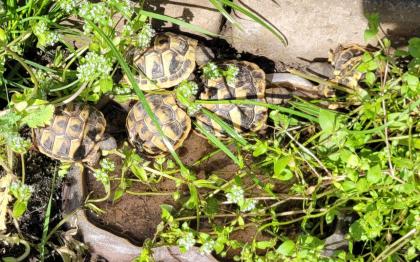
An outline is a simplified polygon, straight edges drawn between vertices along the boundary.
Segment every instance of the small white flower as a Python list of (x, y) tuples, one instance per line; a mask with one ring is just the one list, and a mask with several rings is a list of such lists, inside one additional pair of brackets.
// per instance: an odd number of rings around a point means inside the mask
[(93, 175), (96, 179), (98, 181), (102, 183), (103, 184), (108, 184), (110, 180), (108, 174), (104, 170), (100, 169), (96, 170), (93, 174)]
[(122, 35), (126, 36), (130, 36), (133, 35), (134, 32), (132, 26), (130, 24), (126, 24), (125, 26), (124, 24), (122, 31)]
[(29, 148), (31, 145), (31, 144), (30, 140), (25, 139), (18, 135), (12, 135), (7, 137), (8, 142), (7, 143), (14, 152), (21, 154), (25, 153)]
[(45, 45), (48, 46), (52, 46), (56, 44), (56, 43), (60, 41), (60, 39), (61, 39), (59, 34), (55, 32), (49, 31), (46, 35)]
[(78, 3), (78, 1), (76, 0), (59, 0), (59, 7), (67, 13), (71, 13), (76, 7)]
[(237, 204), (238, 203), (244, 199), (244, 190), (239, 186), (235, 185), (234, 184), (226, 195), (228, 202), (235, 203)]
[(33, 29), (34, 34), (38, 36), (38, 35), (42, 35), (46, 33), (48, 31), (48, 27), (46, 21), (42, 20), (40, 20), (34, 27), (34, 31)]
[(178, 239), (177, 242), (177, 244), (181, 247), (186, 248), (184, 249), (188, 250), (192, 247), (193, 247), (196, 241), (193, 234), (194, 233), (188, 232), (183, 237)]
[(150, 24), (144, 24), (142, 28), (137, 37), (138, 47), (142, 48), (142, 49), (147, 47), (150, 45), (151, 41), (155, 34), (155, 30), (152, 28)]
[(209, 254), (213, 251), (215, 243), (215, 241), (211, 239), (210, 240), (205, 242), (200, 248), (200, 253), (203, 254)]
[(185, 98), (188, 99), (192, 99), (190, 98), (195, 97), (198, 91), (198, 85), (196, 82), (192, 81), (184, 81), (180, 83), (177, 89), (177, 92)]
[(57, 81), (58, 77), (55, 75), (53, 73), (40, 70), (34, 70), (35, 75), (38, 81), (40, 87), (45, 90), (49, 90), (54, 87), (55, 83), (57, 83)]
[(115, 170), (115, 166), (114, 162), (111, 161), (107, 159), (103, 159), (102, 161), (101, 159), (100, 165), (102, 169), (107, 171), (110, 172), (114, 171)]
[(38, 45), (43, 47), (48, 46), (52, 46), (59, 42), (61, 38), (59, 34), (57, 32), (51, 31), (49, 30), (47, 22), (43, 20), (41, 20), (34, 26), (33, 31), (36, 36), (37, 36), (38, 40)]
[(247, 212), (252, 210), (255, 209), (257, 202), (256, 200), (250, 199), (245, 199), (242, 204), (241, 206), (240, 204), (240, 208), (242, 212)]
[(211, 62), (208, 62), (203, 68), (203, 74), (205, 78), (210, 79), (216, 79), (220, 77), (221, 77), (221, 73), (219, 68), (215, 63)]
[(232, 64), (229, 64), (227, 67), (227, 68), (224, 73), (226, 78), (226, 81), (229, 86), (234, 86), (236, 78), (239, 72), (239, 68), (236, 66)]
[(10, 190), (14, 197), (20, 200), (25, 201), (29, 200), (33, 191), (33, 187), (30, 186), (23, 183), (19, 181), (14, 181), (10, 186)]
[(126, 86), (115, 86), (113, 89), (113, 93), (117, 95), (122, 95), (131, 94), (132, 91), (131, 91), (130, 87)]
[(78, 13), (80, 17), (84, 18), (84, 19), (92, 21), (97, 24), (107, 26), (112, 26), (112, 22), (111, 11), (108, 7), (104, 2), (95, 3), (83, 2), (80, 8)]
[(89, 52), (82, 61), (82, 63), (77, 69), (78, 73), (77, 74), (78, 78), (83, 82), (88, 81), (92, 81), (109, 75), (112, 70), (112, 63), (108, 59), (103, 56), (93, 52)]

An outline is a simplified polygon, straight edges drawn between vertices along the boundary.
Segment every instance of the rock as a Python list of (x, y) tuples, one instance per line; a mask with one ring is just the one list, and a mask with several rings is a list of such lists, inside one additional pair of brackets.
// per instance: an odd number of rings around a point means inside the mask
[(227, 26), (222, 33), (233, 46), (240, 52), (247, 52), (257, 55), (261, 55), (273, 60), (278, 65), (280, 61), (288, 63), (301, 63), (321, 57), (326, 57), (329, 49), (333, 49), (339, 44), (355, 43), (366, 44), (363, 37), (367, 24), (366, 13), (378, 12), (385, 32), (389, 34), (394, 44), (408, 36), (420, 35), (420, 0), (395, 1), (377, 0), (348, 0), (344, 1), (326, 0), (313, 1), (309, 0), (258, 0), (235, 0), (236, 4), (240, 3), (262, 16), (269, 22), (278, 28), (288, 39), (289, 44), (286, 48), (269, 31), (237, 11), (233, 11), (233, 14), (242, 25), (243, 31), (239, 28), (231, 26)]
[[(148, 11), (154, 12), (179, 19), (201, 27), (215, 34), (219, 34), (223, 23), (223, 17), (208, 0), (174, 0), (170, 1), (166, 0), (146, 0), (144, 4), (144, 9)], [(157, 28), (167, 30), (168, 28), (173, 29), (178, 29), (184, 32), (195, 34), (201, 34), (186, 28), (179, 28), (179, 26), (171, 23), (166, 23), (162, 21), (154, 19), (153, 24), (154, 28)]]

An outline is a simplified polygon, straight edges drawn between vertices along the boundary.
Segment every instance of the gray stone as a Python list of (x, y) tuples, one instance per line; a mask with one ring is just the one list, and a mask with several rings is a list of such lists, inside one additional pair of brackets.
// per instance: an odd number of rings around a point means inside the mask
[[(154, 12), (182, 20), (201, 27), (215, 34), (219, 34), (223, 23), (223, 17), (208, 0), (170, 0), (172, 1), (164, 0), (145, 0), (144, 7), (145, 10)], [(178, 29), (184, 32), (195, 34), (199, 34), (195, 31), (192, 31), (186, 28), (179, 27), (170, 23), (165, 23), (155, 19), (153, 23), (154, 28), (169, 29)]]
[[(235, 10), (233, 14), (242, 25), (243, 31), (237, 27), (227, 26), (223, 34), (232, 45), (239, 51), (248, 52), (257, 55), (261, 55), (273, 60), (277, 64), (281, 61), (288, 63), (300, 63), (320, 57), (326, 57), (328, 50), (334, 48), (339, 44), (355, 43), (366, 44), (363, 37), (367, 24), (366, 14), (376, 11), (380, 14), (383, 29), (396, 44), (407, 36), (420, 35), (420, 0), (397, 1), (375, 0), (346, 0), (342, 1), (330, 0), (294, 0), (235, 0), (236, 3), (241, 3), (262, 16), (286, 35), (289, 43), (287, 47), (283, 46), (269, 31)], [(375, 40), (370, 42), (375, 43)]]

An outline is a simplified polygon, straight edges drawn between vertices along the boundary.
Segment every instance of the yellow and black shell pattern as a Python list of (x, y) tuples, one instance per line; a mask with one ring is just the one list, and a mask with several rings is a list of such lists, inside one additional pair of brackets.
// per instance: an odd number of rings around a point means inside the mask
[(355, 88), (358, 87), (358, 82), (363, 78), (363, 73), (358, 71), (357, 68), (362, 61), (363, 54), (366, 52), (366, 49), (361, 46), (355, 44), (351, 44), (346, 46), (340, 45), (333, 51), (329, 53), (329, 60), (334, 68), (334, 73), (333, 71), (334, 78), (330, 80), (351, 88)]
[[(187, 137), (191, 129), (191, 120), (184, 110), (177, 105), (175, 95), (148, 94), (150, 95), (146, 95), (146, 99), (150, 106), (152, 111), (155, 115), (163, 132), (171, 145), (176, 149), (180, 146)], [(142, 151), (154, 156), (163, 154), (169, 152), (158, 130), (153, 123), (151, 117), (148, 115), (141, 102), (137, 102), (128, 113), (126, 124), (129, 136), (129, 142), (140, 151)]]
[(96, 148), (95, 145), (103, 138), (106, 126), (106, 120), (102, 113), (92, 106), (81, 103), (73, 103), (62, 106), (56, 107), (55, 112), (50, 122), (46, 127), (34, 129), (34, 140), (37, 147), (40, 152), (52, 158), (67, 162), (82, 161)]
[(155, 37), (153, 46), (152, 46), (143, 53), (134, 55), (133, 60), (134, 64), (138, 69), (138, 79), (137, 79), (139, 86), (142, 90), (153, 90), (173, 87), (189, 77), (194, 70), (196, 65), (195, 58), (197, 43), (197, 41), (188, 37), (171, 33), (164, 33)]
[[(225, 78), (221, 77), (214, 79), (203, 79), (204, 85), (204, 89), (200, 94), (200, 100), (244, 100), (244, 99), (264, 102), (266, 84), (264, 71), (255, 64), (250, 62), (233, 60), (223, 62), (217, 65), (224, 71), (229, 65), (233, 65), (238, 68), (238, 72), (233, 83), (228, 85)], [(203, 104), (203, 107), (214, 113), (227, 123), (234, 126), (235, 130), (241, 133), (246, 132), (255, 132), (265, 127), (268, 111), (266, 107), (254, 105), (222, 104)], [(196, 118), (207, 130), (220, 137), (225, 137), (226, 135), (224, 131), (220, 125), (206, 115), (199, 113)]]

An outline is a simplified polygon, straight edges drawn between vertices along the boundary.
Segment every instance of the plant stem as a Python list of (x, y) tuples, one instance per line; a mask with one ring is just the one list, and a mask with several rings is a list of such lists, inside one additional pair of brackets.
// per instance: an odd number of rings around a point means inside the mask
[(417, 233), (417, 229), (413, 228), (413, 229), (409, 231), (409, 232), (399, 239), (390, 245), (381, 253), (372, 261), (374, 262), (378, 262), (382, 261), (394, 253), (407, 243), (410, 239), (411, 237)]
[(127, 190), (128, 191), (125, 191), (126, 193), (137, 196), (164, 196), (171, 195), (176, 192), (135, 192)]
[(26, 70), (29, 74), (34, 85), (32, 96), (32, 97), (36, 97), (38, 92), (39, 87), (39, 83), (33, 71), (32, 70), (25, 62), (21, 57), (6, 47), (6, 50), (7, 54), (11, 55), (13, 59), (19, 62)]
[(21, 179), (22, 183), (25, 183), (25, 163), (24, 154), (20, 154), (21, 160), (22, 177)]

